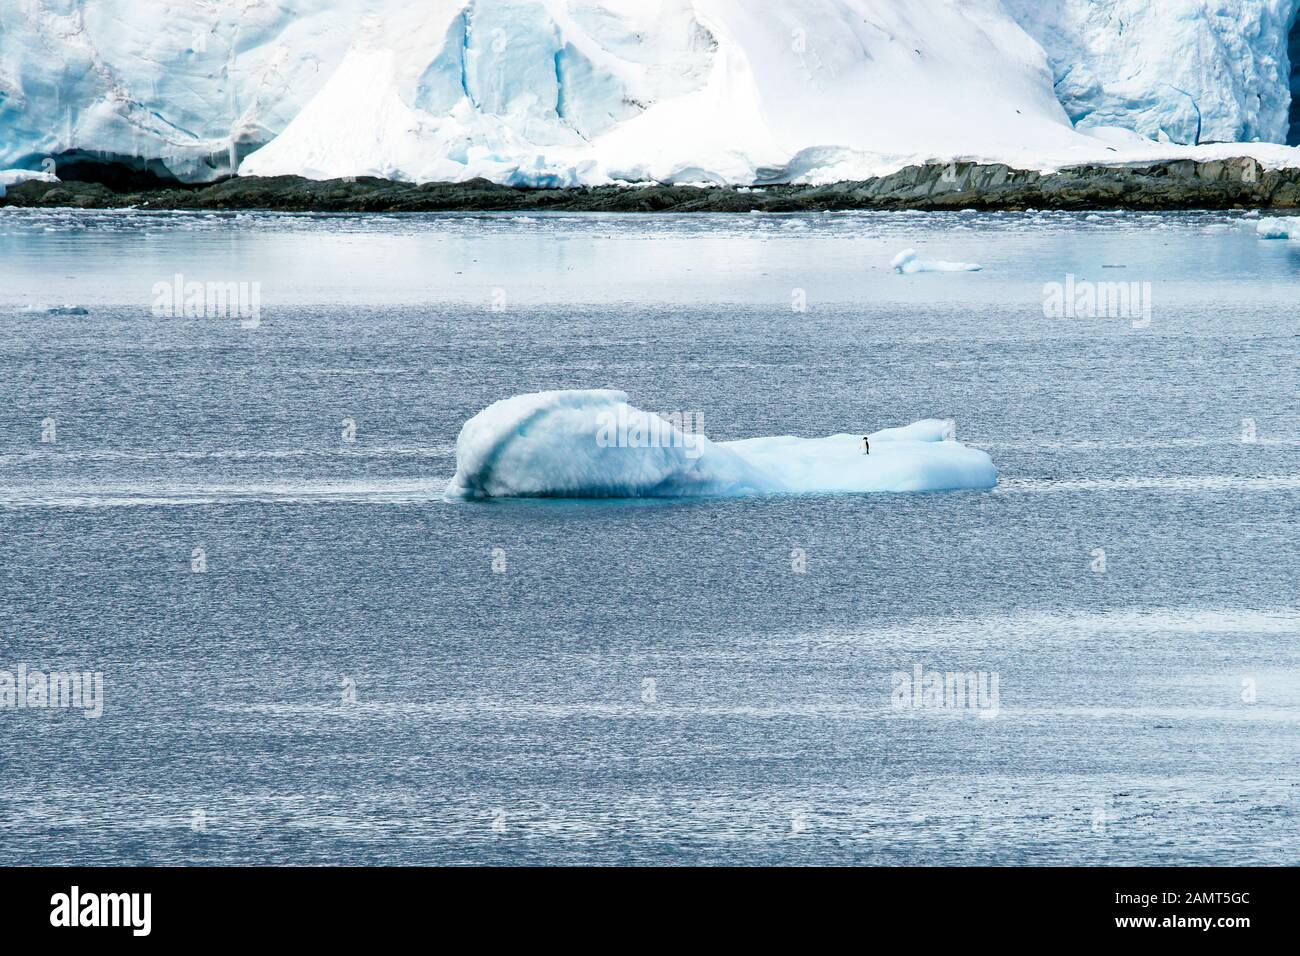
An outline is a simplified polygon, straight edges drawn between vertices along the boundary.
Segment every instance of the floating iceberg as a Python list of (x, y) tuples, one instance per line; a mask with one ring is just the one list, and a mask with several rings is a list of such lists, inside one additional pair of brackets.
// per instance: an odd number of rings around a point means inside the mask
[(16, 310), (13, 314), (23, 314), (57, 316), (82, 316), (90, 314), (86, 307), (70, 304), (56, 305), (36, 304), (22, 307)]
[(975, 263), (953, 262), (938, 260), (919, 260), (916, 250), (910, 248), (902, 251), (891, 260), (891, 267), (900, 274), (912, 274), (924, 272), (963, 272), (980, 271), (983, 267)]
[(863, 454), (861, 435), (841, 434), (815, 440), (787, 436), (720, 442), (683, 430), (674, 420), (631, 407), (624, 392), (612, 390), (563, 390), (520, 395), (492, 404), (465, 423), (456, 444), (457, 471), (446, 490), (447, 498), (532, 497), (607, 498), (938, 491), (993, 488), (998, 471), (987, 454), (953, 440), (951, 422), (927, 420), (870, 434), (870, 455)]
[(1257, 236), (1262, 239), (1288, 239), (1300, 234), (1300, 217), (1270, 217), (1261, 219), (1256, 225)]

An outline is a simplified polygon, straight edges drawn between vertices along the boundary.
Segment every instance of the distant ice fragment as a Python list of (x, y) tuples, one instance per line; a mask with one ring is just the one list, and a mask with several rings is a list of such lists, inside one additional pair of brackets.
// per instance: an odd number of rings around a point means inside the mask
[(919, 259), (916, 250), (910, 248), (902, 251), (891, 260), (891, 267), (900, 274), (912, 274), (926, 272), (967, 272), (980, 271), (983, 267), (977, 263), (954, 262), (938, 260), (925, 260)]
[(28, 314), (58, 316), (74, 316), (89, 315), (89, 310), (84, 307), (70, 304), (54, 305), (37, 304), (25, 306), (15, 311), (15, 314)]

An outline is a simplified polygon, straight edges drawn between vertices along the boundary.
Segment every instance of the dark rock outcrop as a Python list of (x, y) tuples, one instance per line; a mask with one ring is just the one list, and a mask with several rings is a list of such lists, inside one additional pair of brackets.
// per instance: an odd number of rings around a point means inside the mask
[(167, 210), (260, 210), (339, 212), (517, 211), (542, 210), (632, 212), (780, 212), (857, 209), (989, 210), (1058, 209), (1145, 209), (1300, 208), (1300, 169), (1266, 170), (1250, 157), (1202, 162), (1179, 160), (1140, 166), (1077, 166), (1046, 174), (995, 164), (958, 163), (912, 166), (876, 179), (819, 186), (774, 185), (754, 188), (673, 186), (624, 187), (618, 186), (536, 189), (502, 186), (480, 179), (459, 183), (412, 184), (368, 177), (315, 181), (297, 177), (238, 177), (201, 187), (168, 188), (138, 192), (115, 192), (100, 183), (31, 181), (10, 187), (0, 205), (27, 207), (135, 208)]

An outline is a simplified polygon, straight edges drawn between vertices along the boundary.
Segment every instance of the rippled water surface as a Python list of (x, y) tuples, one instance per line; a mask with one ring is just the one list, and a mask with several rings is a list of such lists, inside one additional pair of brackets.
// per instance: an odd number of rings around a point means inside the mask
[[(392, 216), (384, 217), (0, 211), (0, 669), (102, 671), (105, 712), (96, 720), (65, 710), (0, 708), (0, 855), (17, 863), (1295, 863), (1300, 805), (1300, 243), (1258, 240), (1251, 219), (1228, 215)], [(960, 439), (989, 451), (1002, 475), (994, 492), (653, 502), (443, 502), (459, 425), (487, 403), (522, 391), (616, 386), (644, 408), (701, 412), (711, 438), (869, 431), (926, 417), (956, 418)], [(1151, 321), (1044, 317), (1044, 285), (1078, 280), (1151, 283)], [(997, 674), (998, 712), (895, 707), (894, 676), (916, 669)], [(157, 314), (155, 284), (186, 281), (258, 283), (261, 323)], [(896, 276), (887, 264), (909, 245), (926, 257), (982, 263), (980, 273)]]

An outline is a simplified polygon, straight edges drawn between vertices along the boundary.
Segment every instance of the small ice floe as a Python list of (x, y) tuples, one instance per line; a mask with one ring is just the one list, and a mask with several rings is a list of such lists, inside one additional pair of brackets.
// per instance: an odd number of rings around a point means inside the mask
[(1300, 236), (1300, 218), (1294, 217), (1271, 217), (1261, 219), (1256, 225), (1257, 236), (1262, 239), (1289, 239), (1295, 236)]
[(891, 263), (891, 267), (900, 274), (912, 274), (924, 272), (967, 272), (980, 271), (982, 266), (974, 263), (954, 262), (938, 260), (919, 260), (916, 250), (910, 248), (904, 250), (894, 257)]

